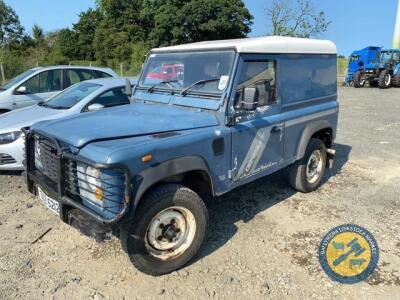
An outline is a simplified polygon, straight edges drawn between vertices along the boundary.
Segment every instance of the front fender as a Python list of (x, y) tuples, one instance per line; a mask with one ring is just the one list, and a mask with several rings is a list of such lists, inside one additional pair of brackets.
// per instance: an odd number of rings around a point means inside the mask
[(133, 196), (134, 198), (133, 205), (133, 209), (136, 208), (141, 198), (146, 192), (151, 187), (166, 178), (177, 175), (192, 171), (203, 171), (207, 173), (212, 186), (212, 191), (214, 195), (214, 188), (209, 168), (204, 159), (198, 156), (189, 156), (187, 157), (182, 157), (166, 161), (159, 164), (155, 166), (147, 168), (137, 175), (135, 177), (133, 184), (133, 190), (136, 191)]

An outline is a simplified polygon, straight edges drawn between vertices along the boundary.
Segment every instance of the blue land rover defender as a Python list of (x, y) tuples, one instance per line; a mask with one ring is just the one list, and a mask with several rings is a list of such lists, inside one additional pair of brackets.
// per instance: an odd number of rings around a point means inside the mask
[[(297, 191), (310, 192), (318, 188), (326, 167), (331, 164), (334, 153), (333, 147), (338, 119), (337, 84), (337, 49), (331, 41), (276, 37), (259, 38), (206, 42), (155, 49), (149, 52), (138, 83), (132, 92), (132, 104), (59, 120), (42, 122), (32, 126), (26, 138), (26, 176), (29, 191), (39, 197), (49, 209), (60, 216), (61, 220), (78, 229), (83, 233), (101, 240), (111, 231), (120, 238), (122, 246), (136, 267), (147, 274), (162, 275), (186, 265), (200, 249), (208, 226), (208, 213), (202, 197), (208, 194), (219, 196), (245, 184), (289, 166), (291, 184)], [(174, 76), (165, 76), (170, 65), (180, 69)]]

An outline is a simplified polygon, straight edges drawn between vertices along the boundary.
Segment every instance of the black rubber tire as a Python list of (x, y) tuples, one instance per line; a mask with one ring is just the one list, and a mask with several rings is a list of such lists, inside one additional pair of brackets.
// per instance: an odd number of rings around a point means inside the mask
[[(327, 155), (326, 148), (324, 144), (321, 140), (312, 138), (309, 143), (306, 149), (304, 157), (296, 162), (290, 167), (289, 174), (290, 182), (292, 187), (296, 190), (304, 193), (308, 193), (316, 190), (320, 183), (324, 175), (327, 159)], [(317, 181), (313, 183), (311, 183), (307, 180), (306, 171), (308, 161), (311, 155), (315, 150), (320, 150), (322, 155), (323, 160), (322, 169), (319, 177)]]
[(380, 89), (385, 89), (390, 88), (391, 84), (391, 82), (387, 85), (386, 86), (385, 79), (387, 75), (389, 75), (391, 76), (390, 72), (387, 70), (382, 70), (379, 75), (378, 86)]
[[(181, 185), (175, 184), (164, 184), (156, 187), (146, 194), (140, 203), (133, 216), (130, 220), (121, 225), (120, 238), (122, 247), (129, 257), (134, 266), (143, 273), (154, 276), (158, 276), (166, 274), (179, 269), (188, 263), (196, 254), (200, 248), (205, 237), (208, 226), (208, 211), (202, 199), (193, 191)], [(156, 215), (163, 210), (172, 206), (181, 206), (191, 211), (196, 221), (196, 231), (194, 239), (192, 243), (187, 250), (177, 257), (167, 261), (164, 261), (151, 255), (147, 249), (145, 244), (146, 234), (149, 224)]]
[(354, 74), (353, 81), (353, 85), (355, 88), (359, 88), (364, 87), (366, 81), (364, 77), (364, 80), (363, 78), (365, 75), (363, 71), (358, 71)]
[(400, 87), (400, 73), (396, 74), (393, 78), (393, 85), (397, 87)]

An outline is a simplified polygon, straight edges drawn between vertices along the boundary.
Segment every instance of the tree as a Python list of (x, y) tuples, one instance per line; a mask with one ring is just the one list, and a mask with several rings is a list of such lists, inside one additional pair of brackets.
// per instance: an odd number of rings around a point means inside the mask
[(270, 19), (272, 27), (272, 35), (297, 37), (308, 38), (317, 36), (322, 33), (326, 32), (331, 22), (327, 20), (324, 12), (316, 12), (316, 11), (312, 3), (308, 0), (299, 0), (295, 1), (283, 0), (274, 0), (266, 10), (268, 18)]
[(148, 36), (153, 46), (165, 46), (207, 40), (212, 40), (245, 37), (251, 30), (251, 26), (253, 17), (245, 6), (242, 0), (178, 0), (171, 0), (167, 1), (161, 1), (154, 10), (154, 22), (153, 29)]
[(24, 29), (20, 22), (18, 17), (13, 9), (9, 6), (7, 6), (3, 0), (0, 0), (0, 44), (3, 46), (12, 41), (20, 42), (24, 36)]
[(74, 34), (77, 36), (77, 43), (76, 45), (77, 49), (76, 54), (78, 59), (91, 61), (95, 59), (95, 50), (93, 44), (96, 29), (102, 21), (103, 17), (100, 11), (96, 9), (89, 8), (87, 11), (83, 12), (79, 15), (79, 19), (78, 23), (74, 24), (73, 27)]

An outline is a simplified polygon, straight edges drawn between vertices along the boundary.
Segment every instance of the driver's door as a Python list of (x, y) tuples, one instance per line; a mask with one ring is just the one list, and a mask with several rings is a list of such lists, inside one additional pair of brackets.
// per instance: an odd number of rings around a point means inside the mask
[[(237, 181), (244, 180), (260, 173), (277, 168), (283, 161), (283, 144), (284, 124), (279, 115), (281, 110), (280, 103), (278, 103), (276, 93), (276, 60), (262, 55), (247, 55), (242, 57), (239, 67), (238, 77), (236, 81), (235, 109), (241, 116), (236, 118), (236, 123), (232, 130), (232, 180)], [(252, 111), (245, 111), (240, 108), (245, 87), (257, 88), (258, 104), (256, 110)]]

